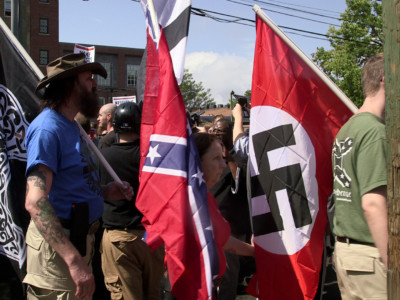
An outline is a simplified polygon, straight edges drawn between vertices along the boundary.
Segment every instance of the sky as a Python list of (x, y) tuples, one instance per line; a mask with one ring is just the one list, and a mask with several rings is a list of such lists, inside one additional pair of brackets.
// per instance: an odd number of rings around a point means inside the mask
[[(217, 13), (205, 12), (212, 16), (226, 20), (248, 19), (239, 21), (245, 25), (229, 22), (218, 22), (213, 19), (191, 14), (185, 68), (189, 70), (196, 82), (202, 82), (204, 89), (210, 89), (210, 93), (218, 105), (228, 103), (231, 91), (243, 95), (245, 91), (251, 89), (251, 81), (253, 66), (255, 40), (256, 36), (254, 24), (255, 16), (252, 6), (256, 4), (260, 6), (270, 19), (281, 28), (294, 43), (309, 57), (316, 52), (318, 47), (330, 48), (329, 42), (321, 36), (308, 33), (326, 34), (330, 25), (340, 26), (339, 16), (346, 8), (345, 0), (230, 0), (192, 0), (192, 7)], [(86, 45), (101, 45), (136, 48), (144, 48), (146, 43), (146, 29), (145, 18), (140, 3), (130, 0), (59, 0), (59, 7), (60, 15), (59, 36), (60, 42), (76, 43)]]

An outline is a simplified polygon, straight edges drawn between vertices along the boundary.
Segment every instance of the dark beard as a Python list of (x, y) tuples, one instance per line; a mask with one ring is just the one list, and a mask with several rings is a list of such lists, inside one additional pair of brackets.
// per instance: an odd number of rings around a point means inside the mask
[(98, 110), (99, 101), (98, 98), (97, 89), (93, 86), (92, 91), (88, 92), (81, 89), (81, 93), (79, 101), (80, 105), (80, 112), (87, 118), (94, 118), (97, 116)]

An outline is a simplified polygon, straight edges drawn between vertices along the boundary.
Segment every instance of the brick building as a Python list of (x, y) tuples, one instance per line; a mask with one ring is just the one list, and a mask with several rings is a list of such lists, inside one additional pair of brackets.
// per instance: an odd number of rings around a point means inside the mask
[[(4, 0), (0, 0), (0, 16), (9, 27), (15, 26), (18, 39), (44, 74), (47, 63), (63, 55), (73, 52), (74, 44), (70, 43), (59, 43), (59, 0), (22, 0), (18, 1)], [(136, 87), (139, 68), (144, 49), (129, 48), (95, 45), (95, 61), (100, 63), (104, 66), (108, 73), (108, 78), (104, 80), (102, 77), (98, 77), (99, 93), (101, 104), (111, 102), (113, 96), (132, 96), (136, 95)], [(16, 23), (12, 20), (14, 6), (19, 12), (19, 21)]]

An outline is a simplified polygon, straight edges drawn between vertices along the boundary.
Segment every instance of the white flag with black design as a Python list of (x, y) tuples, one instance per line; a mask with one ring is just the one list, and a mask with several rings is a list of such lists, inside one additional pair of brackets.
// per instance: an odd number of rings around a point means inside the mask
[[(155, 12), (157, 16), (158, 22), (163, 28), (170, 52), (175, 76), (179, 85), (182, 81), (184, 72), (184, 67), (186, 52), (187, 39), (189, 27), (191, 4), (191, 0), (153, 0)], [(143, 101), (146, 72), (146, 68), (147, 52), (145, 51), (142, 60), (138, 80), (137, 90), (138, 102)], [(141, 4), (146, 16), (146, 22), (151, 36), (155, 40), (154, 28), (149, 20), (149, 11), (147, 8), (147, 0), (141, 0)]]
[[(191, 0), (171, 0), (165, 1), (155, 0), (153, 2), (155, 11), (157, 15), (158, 22), (162, 27), (168, 43), (174, 71), (178, 84), (180, 84), (182, 80), (184, 71), (184, 65), (188, 32), (191, 6)], [(146, 20), (150, 35), (151, 35), (154, 41), (156, 38), (155, 33), (155, 29), (151, 23), (148, 16), (149, 12), (147, 6), (147, 0), (141, 0), (141, 4), (146, 15)]]
[(30, 122), (35, 118), (39, 111), (39, 100), (35, 92), (35, 88), (38, 81), (43, 75), (26, 52), (13, 35), (0, 17), (0, 163), (1, 178), (0, 183), (0, 267), (2, 274), (9, 278), (13, 277), (12, 269), (8, 266), (12, 265), (18, 276), (22, 280), (25, 274), (26, 251), (25, 236), (30, 217), (24, 207), (26, 180), (25, 176), (26, 160), (25, 135)]

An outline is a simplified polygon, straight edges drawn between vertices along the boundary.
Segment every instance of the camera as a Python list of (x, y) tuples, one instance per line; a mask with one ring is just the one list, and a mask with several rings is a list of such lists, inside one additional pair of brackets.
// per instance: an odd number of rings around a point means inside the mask
[(238, 102), (242, 107), (243, 108), (247, 107), (248, 106), (248, 102), (247, 97), (240, 97), (239, 99), (238, 97)]

